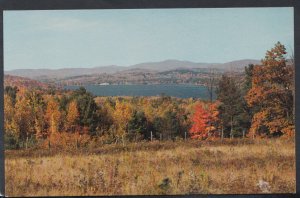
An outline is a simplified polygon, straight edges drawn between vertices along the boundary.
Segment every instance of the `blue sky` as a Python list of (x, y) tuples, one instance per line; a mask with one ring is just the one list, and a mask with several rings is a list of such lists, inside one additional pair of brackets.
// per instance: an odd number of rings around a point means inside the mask
[(199, 62), (222, 63), (242, 59), (262, 59), (268, 49), (272, 48), (277, 41), (283, 43), (289, 52), (293, 50), (294, 36), (293, 8), (239, 8), (195, 9), (152, 9), (130, 10), (79, 10), (47, 11), (4, 11), (4, 70), (35, 68), (52, 68), (89, 67), (113, 65), (127, 66), (143, 62), (149, 62), (171, 59), (185, 60)]

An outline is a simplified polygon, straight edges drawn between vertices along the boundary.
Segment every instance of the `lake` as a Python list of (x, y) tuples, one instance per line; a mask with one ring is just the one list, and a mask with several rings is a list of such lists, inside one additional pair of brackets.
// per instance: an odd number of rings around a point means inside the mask
[[(205, 86), (189, 85), (167, 85), (159, 84), (157, 85), (88, 85), (84, 86), (87, 90), (97, 96), (157, 96), (162, 94), (175, 97), (182, 98), (191, 98), (191, 97), (195, 98), (208, 99), (208, 92)], [(65, 86), (65, 89), (74, 90), (79, 88), (79, 86)]]

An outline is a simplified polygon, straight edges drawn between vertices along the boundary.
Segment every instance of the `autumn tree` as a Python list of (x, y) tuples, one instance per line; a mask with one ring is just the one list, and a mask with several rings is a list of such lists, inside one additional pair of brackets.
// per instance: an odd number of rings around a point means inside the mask
[(258, 111), (254, 114), (250, 131), (252, 136), (264, 134), (266, 135), (271, 134), (276, 135), (285, 134), (290, 135), (294, 134), (295, 128), (294, 129), (293, 108), (293, 72), (291, 67), (288, 67), (286, 57), (286, 49), (279, 41), (271, 50), (267, 52), (265, 57), (262, 61), (262, 65), (256, 65), (253, 70), (252, 87), (247, 94), (246, 99), (249, 106), (254, 108), (258, 108)]
[(14, 114), (15, 110), (14, 112), (14, 107), (12, 99), (8, 94), (4, 94), (4, 126), (5, 132), (7, 132), (11, 131), (11, 126), (13, 119)]
[(13, 86), (6, 86), (4, 92), (7, 96), (9, 96), (13, 106), (15, 105), (16, 101), (17, 91), (18, 93), (18, 88), (16, 86), (12, 87)]
[(17, 142), (18, 138), (18, 136), (15, 130), (14, 129), (14, 116), (15, 112), (14, 105), (12, 101), (12, 99), (8, 94), (4, 94), (4, 129), (5, 147), (8, 148), (17, 148), (18, 146)]
[(65, 125), (65, 129), (68, 131), (75, 132), (76, 127), (79, 120), (79, 112), (77, 106), (77, 104), (75, 100), (74, 100), (70, 102), (67, 109), (66, 121)]
[(53, 98), (51, 98), (49, 102), (48, 100), (46, 111), (45, 117), (49, 128), (48, 129), (48, 137), (51, 136), (51, 135), (59, 132), (59, 128), (61, 120), (61, 113), (59, 110), (59, 103)]
[(207, 129), (209, 125), (209, 116), (210, 118), (209, 112), (208, 110), (204, 108), (202, 104), (197, 104), (195, 108), (195, 111), (192, 117), (192, 120), (193, 124), (189, 132), (191, 138), (194, 139), (206, 139), (208, 136), (208, 131)]
[(30, 106), (28, 98), (22, 97), (16, 101), (15, 108), (15, 112), (12, 125), (12, 131), (14, 132), (18, 139), (18, 141), (23, 143), (24, 144), (22, 145), (27, 147), (29, 139), (30, 139), (34, 136), (35, 132), (34, 127), (34, 118), (33, 114), (32, 109)]
[(107, 98), (104, 103), (105, 104), (97, 104), (98, 106), (96, 114), (97, 119), (96, 130), (96, 136), (99, 136), (108, 135), (109, 130), (111, 126), (112, 126), (114, 121), (113, 118), (114, 105), (111, 100)]
[(117, 100), (113, 117), (114, 117), (114, 122), (117, 128), (115, 129), (117, 130), (115, 135), (116, 139), (116, 141), (117, 143), (120, 139), (124, 143), (127, 133), (128, 125), (129, 121), (131, 118), (133, 111), (132, 107), (130, 104), (123, 101)]
[(146, 117), (149, 122), (153, 122), (156, 115), (155, 109), (158, 109), (153, 107), (151, 102), (150, 99), (146, 99), (144, 100), (142, 105), (143, 105), (144, 112)]
[(32, 91), (34, 90), (30, 91), (27, 91), (25, 95), (29, 102), (29, 105), (31, 109), (32, 115), (34, 119), (34, 123), (33, 124), (36, 138), (42, 138), (44, 135), (45, 124), (44, 117), (44, 108), (45, 104), (43, 100), (42, 95), (36, 91)]

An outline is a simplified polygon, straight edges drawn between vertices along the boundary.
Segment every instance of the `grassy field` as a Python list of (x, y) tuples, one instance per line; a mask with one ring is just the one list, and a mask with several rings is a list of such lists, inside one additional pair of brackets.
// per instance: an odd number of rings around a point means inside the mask
[(126, 146), (118, 145), (109, 145), (87, 150), (81, 149), (74, 152), (51, 150), (6, 151), (5, 171), (6, 183), (6, 192), (8, 196), (74, 195), (146, 195), (169, 194), (205, 194), (209, 193), (218, 194), (224, 193), (235, 194), (241, 193), (245, 194), (252, 193), (294, 193), (296, 188), (295, 163), (295, 145), (294, 140), (285, 139), (243, 141), (224, 142), (207, 142), (203, 143), (198, 141), (132, 143)]

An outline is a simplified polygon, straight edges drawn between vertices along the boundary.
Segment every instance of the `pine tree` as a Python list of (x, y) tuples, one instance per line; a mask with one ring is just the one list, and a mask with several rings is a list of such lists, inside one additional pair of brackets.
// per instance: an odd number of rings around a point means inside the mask
[(97, 117), (97, 106), (94, 100), (94, 96), (89, 92), (88, 93), (84, 87), (80, 87), (79, 89), (74, 91), (70, 97), (70, 100), (74, 100), (76, 101), (79, 113), (79, 123), (81, 127), (86, 129), (89, 134), (93, 136), (96, 134), (97, 122), (98, 124)]
[(138, 138), (139, 137), (146, 137), (148, 129), (147, 126), (147, 120), (144, 112), (140, 111), (134, 111), (134, 112), (131, 119), (129, 120), (128, 127), (129, 139), (131, 140), (135, 140), (135, 142)]
[(240, 135), (242, 132), (239, 127), (240, 125), (239, 120), (241, 122), (240, 117), (244, 112), (243, 98), (242, 97), (241, 92), (236, 83), (234, 79), (225, 75), (223, 75), (219, 82), (219, 84), (217, 90), (217, 98), (220, 102), (219, 109), (218, 107), (219, 113), (219, 120), (220, 118), (222, 124), (221, 128), (223, 128), (225, 137), (226, 136), (230, 136), (231, 138), (235, 135)]

